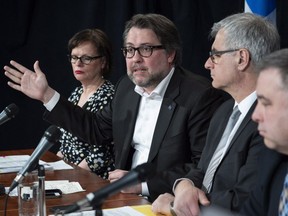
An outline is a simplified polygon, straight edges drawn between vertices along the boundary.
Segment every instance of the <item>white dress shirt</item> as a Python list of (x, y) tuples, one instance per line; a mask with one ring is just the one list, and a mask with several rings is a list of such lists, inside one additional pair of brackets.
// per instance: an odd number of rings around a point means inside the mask
[[(132, 168), (133, 168), (140, 164), (147, 162), (150, 150), (155, 128), (157, 121), (160, 109), (167, 87), (174, 72), (174, 68), (172, 68), (168, 75), (163, 79), (153, 91), (149, 94), (145, 92), (143, 88), (136, 85), (134, 91), (141, 95), (141, 99), (135, 126), (134, 133), (132, 141), (132, 145), (135, 150), (132, 161)], [(148, 188), (146, 183), (142, 183), (142, 195), (149, 195)]]

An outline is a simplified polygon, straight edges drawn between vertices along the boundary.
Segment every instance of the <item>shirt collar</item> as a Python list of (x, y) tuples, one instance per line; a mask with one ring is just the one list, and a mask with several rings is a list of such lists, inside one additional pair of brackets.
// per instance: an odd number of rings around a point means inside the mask
[(235, 100), (234, 108), (237, 104), (238, 106), (238, 107), (241, 113), (242, 114), (246, 115), (253, 104), (256, 100), (257, 98), (256, 91), (253, 92), (240, 102), (239, 105)]

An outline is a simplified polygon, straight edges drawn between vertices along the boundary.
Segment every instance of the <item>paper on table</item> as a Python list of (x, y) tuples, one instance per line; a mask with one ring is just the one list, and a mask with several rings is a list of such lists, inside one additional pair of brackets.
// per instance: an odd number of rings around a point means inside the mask
[[(129, 206), (125, 206), (123, 207), (116, 208), (110, 209), (104, 209), (103, 212), (103, 216), (116, 216), (114, 215), (121, 216), (145, 216), (145, 215), (141, 213)], [(66, 214), (64, 215), (71, 216), (95, 216), (95, 211), (91, 210), (92, 211), (85, 211), (72, 213)]]
[[(0, 174), (3, 173), (8, 173), (17, 172), (21, 170), (21, 169), (26, 163), (30, 158), (30, 156), (28, 155), (13, 155), (9, 156), (0, 156)], [(48, 162), (48, 163), (41, 160), (40, 159), (39, 164), (44, 165), (46, 171), (47, 170), (62, 170), (73, 169), (73, 167), (69, 165), (62, 160), (61, 160), (54, 162)]]
[[(69, 180), (58, 180), (54, 181), (45, 181), (45, 189), (59, 189), (61, 190), (63, 194), (69, 194), (78, 192), (85, 191), (78, 182), (69, 182)], [(17, 189), (16, 187), (15, 189), (10, 192), (9, 196), (18, 196)], [(6, 193), (9, 189), (9, 187), (6, 187)]]
[(50, 162), (46, 163), (53, 167), (54, 170), (62, 170), (73, 169), (73, 167), (69, 165), (62, 160), (58, 160), (60, 161), (52, 162)]
[(59, 189), (61, 190), (63, 194), (69, 194), (78, 192), (85, 191), (78, 182), (70, 182), (67, 180), (59, 180), (55, 181), (45, 181), (45, 189)]
[[(30, 156), (28, 155), (13, 155), (9, 156), (0, 156), (0, 174), (3, 173), (8, 173), (17, 172), (21, 170), (21, 169), (26, 163), (30, 158)], [(53, 167), (47, 163), (41, 160), (40, 159), (39, 164), (44, 165), (46, 171), (47, 170), (53, 170)]]
[(152, 211), (152, 207), (151, 204), (145, 204), (147, 205), (143, 205), (131, 206), (132, 208), (142, 213), (147, 216), (156, 216), (156, 214)]
[(145, 215), (128, 206), (125, 206), (123, 207), (111, 209), (107, 209), (103, 210), (103, 216), (114, 216), (116, 215), (123, 216), (121, 215), (126, 216), (143, 216)]

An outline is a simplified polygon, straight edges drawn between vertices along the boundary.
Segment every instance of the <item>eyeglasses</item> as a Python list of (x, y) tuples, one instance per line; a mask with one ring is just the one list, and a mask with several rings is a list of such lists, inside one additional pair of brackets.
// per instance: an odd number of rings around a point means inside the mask
[(219, 60), (221, 56), (222, 55), (226, 53), (238, 51), (240, 49), (231, 49), (229, 50), (219, 51), (213, 50), (209, 52), (209, 56), (211, 60), (214, 64), (218, 64), (219, 62)]
[(91, 57), (93, 56), (87, 56), (85, 55), (80, 57), (73, 55), (67, 55), (69, 60), (72, 63), (76, 63), (79, 59), (80, 61), (80, 62), (87, 65), (91, 63), (94, 60), (102, 57), (104, 56), (97, 56)]
[(131, 46), (121, 48), (121, 49), (123, 52), (124, 57), (128, 58), (132, 58), (135, 54), (135, 51), (138, 51), (139, 55), (143, 57), (150, 57), (155, 49), (164, 49), (164, 46), (162, 45), (158, 45), (152, 46), (144, 45), (136, 48)]

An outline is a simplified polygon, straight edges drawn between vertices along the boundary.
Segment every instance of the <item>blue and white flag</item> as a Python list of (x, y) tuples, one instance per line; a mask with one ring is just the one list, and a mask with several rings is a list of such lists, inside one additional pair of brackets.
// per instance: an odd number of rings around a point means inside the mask
[(245, 12), (249, 12), (254, 13), (267, 18), (269, 20), (276, 26), (276, 0), (245, 0)]

